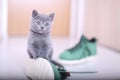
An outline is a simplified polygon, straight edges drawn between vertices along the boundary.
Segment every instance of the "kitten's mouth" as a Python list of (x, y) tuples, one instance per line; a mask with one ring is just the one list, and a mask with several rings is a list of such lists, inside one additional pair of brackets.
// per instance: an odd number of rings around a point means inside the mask
[(39, 33), (43, 33), (44, 31), (43, 30), (39, 30)]
[(45, 32), (43, 30), (37, 31), (35, 31), (31, 29), (32, 32), (36, 34), (43, 34)]

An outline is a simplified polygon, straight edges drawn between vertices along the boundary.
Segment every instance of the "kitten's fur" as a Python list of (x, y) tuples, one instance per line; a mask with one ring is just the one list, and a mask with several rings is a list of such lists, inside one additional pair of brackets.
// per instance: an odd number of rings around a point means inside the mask
[(54, 64), (58, 66), (58, 67), (62, 67), (63, 69), (63, 66), (57, 62), (53, 60), (52, 59), (52, 54), (53, 54), (51, 41), (50, 37), (51, 27), (53, 21), (54, 15), (54, 13), (49, 14), (51, 15), (40, 14), (35, 10), (33, 10), (32, 15), (31, 25), (29, 38), (28, 43), (28, 51), (30, 58), (37, 59), (39, 57), (45, 58), (46, 59), (50, 61)]

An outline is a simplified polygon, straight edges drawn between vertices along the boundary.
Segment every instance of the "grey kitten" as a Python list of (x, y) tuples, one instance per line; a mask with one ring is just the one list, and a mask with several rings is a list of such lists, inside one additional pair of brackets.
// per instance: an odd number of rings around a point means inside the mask
[(28, 41), (28, 53), (30, 57), (31, 58), (36, 59), (40, 57), (44, 58), (50, 61), (54, 64), (59, 67), (62, 67), (63, 69), (63, 66), (57, 62), (53, 60), (52, 59), (52, 53), (53, 55), (51, 40), (50, 36), (52, 21), (53, 23), (54, 13), (49, 14), (51, 15), (40, 14), (35, 10), (33, 10), (32, 15), (31, 25), (29, 38)]

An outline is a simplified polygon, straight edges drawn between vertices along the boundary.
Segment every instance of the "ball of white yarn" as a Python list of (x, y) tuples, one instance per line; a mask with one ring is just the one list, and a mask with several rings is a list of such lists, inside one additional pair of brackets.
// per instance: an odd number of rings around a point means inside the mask
[(50, 62), (43, 58), (33, 59), (28, 58), (25, 63), (25, 74), (33, 80), (54, 80), (54, 74), (53, 69), (50, 63)]

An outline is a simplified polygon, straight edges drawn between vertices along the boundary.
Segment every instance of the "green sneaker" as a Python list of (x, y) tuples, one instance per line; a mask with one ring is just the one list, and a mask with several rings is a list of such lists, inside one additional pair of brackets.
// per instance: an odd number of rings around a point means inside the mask
[(89, 40), (84, 36), (82, 36), (79, 42), (78, 41), (78, 45), (77, 43), (73, 48), (67, 50), (62, 53), (61, 54), (59, 58), (60, 58), (59, 62), (63, 64), (76, 64), (84, 62), (88, 59), (88, 60), (93, 58), (96, 54), (96, 46), (97, 48), (96, 40), (97, 39), (93, 38), (90, 40)]

